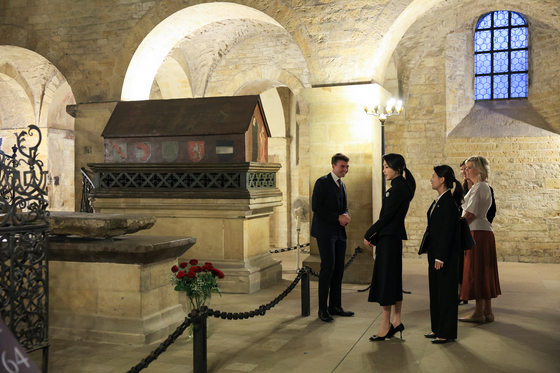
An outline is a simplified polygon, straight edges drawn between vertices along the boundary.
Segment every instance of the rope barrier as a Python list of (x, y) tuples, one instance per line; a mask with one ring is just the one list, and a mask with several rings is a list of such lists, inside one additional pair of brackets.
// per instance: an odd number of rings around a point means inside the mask
[(269, 250), (269, 253), (273, 254), (275, 253), (286, 252), (309, 246), (310, 246), (310, 243), (306, 243), (308, 244), (304, 244), (297, 246), (295, 246), (290, 248), (286, 248)]
[[(363, 252), (363, 250), (360, 246), (356, 247), (356, 248), (354, 253), (347, 263), (346, 263), (344, 267), (344, 271), (351, 265), (358, 254)], [(315, 277), (319, 277), (319, 273), (310, 268), (309, 269), (311, 274), (315, 276)]]
[(276, 305), (288, 295), (295, 287), (299, 282), (303, 274), (306, 269), (299, 270), (296, 278), (288, 288), (272, 301), (265, 305), (261, 305), (259, 308), (252, 311), (240, 313), (223, 312), (218, 310), (208, 309), (208, 316), (213, 316), (216, 318), (220, 318), (224, 319), (233, 320), (247, 319), (256, 316), (264, 316), (266, 312), (272, 308)]
[(185, 320), (172, 334), (144, 359), (138, 364), (129, 370), (127, 373), (138, 373), (159, 357), (162, 353), (166, 351), (169, 346), (174, 343), (177, 338), (182, 335), (187, 328), (191, 325), (191, 318), (195, 317), (200, 313), (206, 311), (208, 315), (223, 319), (234, 320), (247, 319), (256, 316), (264, 316), (266, 312), (275, 306), (291, 292), (299, 282), (307, 267), (298, 271), (298, 275), (294, 281), (277, 297), (272, 301), (265, 305), (262, 305), (253, 311), (238, 313), (224, 312), (217, 310), (209, 309), (204, 306), (199, 310), (194, 308)]
[[(176, 341), (193, 322), (191, 321), (202, 314), (207, 313), (207, 316), (212, 316), (223, 319), (232, 320), (248, 319), (257, 316), (264, 316), (266, 312), (275, 306), (287, 296), (295, 287), (300, 281), (304, 275), (309, 273), (319, 278), (319, 273), (307, 266), (297, 271), (297, 276), (291, 284), (279, 295), (269, 303), (261, 306), (257, 309), (247, 312), (225, 312), (208, 308), (204, 306), (199, 310), (194, 308), (185, 320), (172, 334), (144, 359), (138, 364), (130, 369), (127, 373), (138, 373), (159, 357), (162, 353), (166, 351), (169, 346)], [(357, 247), (353, 255), (344, 267), (344, 271), (350, 266), (358, 254), (362, 252), (361, 248)], [(308, 276), (306, 281), (308, 285)]]
[(130, 369), (127, 373), (137, 373), (146, 368), (149, 364), (155, 360), (164, 352), (165, 352), (170, 345), (175, 342), (178, 337), (182, 335), (187, 328), (191, 325), (191, 321), (189, 317), (186, 317), (184, 322), (179, 326), (177, 328), (173, 333), (169, 335), (167, 339), (163, 342), (153, 351), (144, 359), (138, 364)]

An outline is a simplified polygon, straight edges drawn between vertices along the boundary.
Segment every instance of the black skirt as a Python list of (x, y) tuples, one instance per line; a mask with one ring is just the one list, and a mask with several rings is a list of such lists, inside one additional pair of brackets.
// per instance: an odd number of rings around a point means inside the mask
[(376, 302), (383, 306), (388, 306), (396, 304), (396, 302), (403, 300), (402, 289), (402, 240), (392, 236), (381, 236), (376, 247), (376, 255), (371, 285), (368, 300), (370, 302)]

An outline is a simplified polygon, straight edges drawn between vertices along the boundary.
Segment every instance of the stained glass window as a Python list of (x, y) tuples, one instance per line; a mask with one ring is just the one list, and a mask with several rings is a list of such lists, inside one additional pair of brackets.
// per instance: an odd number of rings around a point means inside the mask
[(529, 59), (528, 46), (528, 31), (527, 22), (521, 14), (509, 11), (495, 11), (484, 15), (479, 19), (474, 36), (475, 86), (475, 100), (505, 99), (514, 98), (526, 98), (528, 94), (528, 63)]

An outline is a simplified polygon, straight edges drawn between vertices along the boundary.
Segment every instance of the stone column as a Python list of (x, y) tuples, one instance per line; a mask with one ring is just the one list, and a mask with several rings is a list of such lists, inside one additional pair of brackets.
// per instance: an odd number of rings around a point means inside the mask
[[(310, 161), (309, 184), (311, 197), (315, 181), (332, 170), (330, 157), (339, 152), (350, 157), (349, 171), (344, 180), (347, 187), (349, 213), (352, 219), (346, 230), (348, 238), (347, 261), (358, 246), (363, 247), (363, 234), (378, 217), (381, 206), (381, 127), (377, 117), (367, 115), (364, 110), (364, 105), (372, 106), (376, 99), (383, 103), (390, 97), (390, 93), (377, 84), (357, 85), (315, 88), (303, 90), (300, 94), (309, 105), (309, 115), (310, 139), (309, 143)], [(373, 265), (372, 255), (360, 254), (344, 275), (344, 282), (370, 284)], [(311, 238), (311, 255), (305, 260), (304, 265), (308, 265), (316, 270), (320, 270), (320, 257), (315, 239)]]
[(75, 211), (80, 211), (80, 206), (82, 194), (82, 178), (80, 168), (86, 167), (88, 163), (100, 162), (104, 161), (104, 141), (101, 135), (117, 103), (118, 102), (106, 102), (102, 103), (80, 104), (67, 106), (67, 111), (71, 116), (75, 118), (75, 162), (74, 170)]

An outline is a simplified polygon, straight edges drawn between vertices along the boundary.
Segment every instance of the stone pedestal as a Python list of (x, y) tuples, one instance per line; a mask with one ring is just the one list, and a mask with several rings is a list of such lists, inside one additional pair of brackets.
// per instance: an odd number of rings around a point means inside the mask
[[(281, 262), (273, 259), (269, 252), (270, 246), (269, 219), (274, 207), (282, 205), (282, 195), (275, 185), (275, 175), (279, 168), (277, 164), (244, 163), (229, 165), (127, 165), (97, 164), (89, 166), (95, 171), (99, 186), (92, 194), (92, 205), (96, 213), (143, 214), (153, 215), (158, 219), (154, 226), (142, 234), (197, 236), (197, 245), (180, 259), (185, 261), (194, 258), (202, 262), (209, 261), (217, 268), (224, 272), (225, 278), (218, 283), (223, 292), (242, 293), (251, 293), (281, 280), (282, 272)], [(215, 180), (227, 173), (228, 187), (212, 180), (213, 187), (195, 187), (185, 180), (183, 188), (144, 188), (138, 183), (121, 189), (116, 182), (114, 187), (107, 187), (102, 178), (114, 180), (112, 175), (125, 175), (127, 180), (135, 180), (136, 175), (147, 170), (177, 180), (202, 179), (207, 175)], [(253, 181), (266, 176), (268, 181)]]
[(196, 242), (196, 238), (143, 236), (136, 235), (106, 239), (85, 239), (53, 236), (49, 241), (50, 269), (50, 309), (49, 334), (50, 338), (77, 339), (100, 342), (140, 345), (146, 345), (164, 338), (171, 333), (183, 322), (185, 315), (178, 301), (178, 292), (174, 291), (166, 275), (177, 262), (177, 257), (181, 255)]

